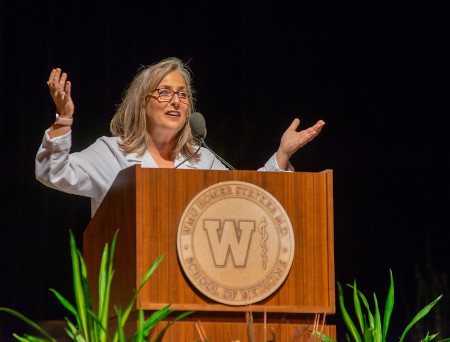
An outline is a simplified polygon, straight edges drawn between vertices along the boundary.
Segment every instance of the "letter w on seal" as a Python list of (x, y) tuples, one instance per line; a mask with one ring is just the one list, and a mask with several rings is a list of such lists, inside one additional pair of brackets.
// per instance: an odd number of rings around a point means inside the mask
[(219, 240), (220, 220), (204, 220), (204, 228), (207, 233), (216, 267), (224, 267), (229, 253), (231, 253), (235, 267), (244, 267), (246, 263), (250, 242), (252, 234), (255, 229), (255, 222), (249, 221), (240, 221), (238, 222), (240, 233), (239, 242), (235, 227), (235, 223), (232, 221), (224, 221), (222, 233)]

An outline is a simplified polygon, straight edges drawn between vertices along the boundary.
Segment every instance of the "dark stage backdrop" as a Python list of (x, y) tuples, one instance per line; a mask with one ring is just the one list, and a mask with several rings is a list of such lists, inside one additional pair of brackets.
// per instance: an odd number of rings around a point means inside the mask
[[(37, 320), (60, 319), (66, 315), (48, 289), (52, 286), (71, 299), (71, 281), (68, 230), (73, 229), (81, 249), (82, 232), (90, 220), (90, 200), (49, 190), (34, 179), (34, 158), (44, 131), (54, 121), (54, 108), (45, 82), (51, 69), (59, 66), (70, 75), (76, 109), (73, 131), (73, 151), (79, 151), (109, 132), (108, 126), (123, 91), (141, 66), (151, 64), (169, 56), (176, 56), (188, 62), (193, 71), (198, 110), (205, 115), (208, 127), (207, 143), (238, 169), (257, 169), (275, 152), (282, 133), (297, 115), (305, 128), (322, 119), (327, 123), (320, 136), (293, 156), (292, 162), (298, 171), (334, 170), (336, 257), (336, 279), (343, 284), (358, 279), (359, 287), (369, 295), (375, 290), (383, 302), (388, 288), (389, 268), (393, 269), (397, 293), (391, 339), (407, 324), (422, 297), (420, 290), (430, 288), (421, 305), (443, 291), (445, 295), (439, 308), (442, 317), (448, 313), (450, 298), (448, 290), (449, 196), (448, 118), (449, 114), (449, 6), (447, 1), (419, 1), (402, 4), (358, 1), (346, 2), (224, 2), (177, 3), (92, 1), (47, 2), (20, 0), (0, 2), (0, 161), (0, 305), (14, 308)], [(22, 329), (18, 321), (0, 313), (0, 337), (9, 338), (11, 331)], [(335, 319), (342, 335), (344, 328), (337, 313)]]

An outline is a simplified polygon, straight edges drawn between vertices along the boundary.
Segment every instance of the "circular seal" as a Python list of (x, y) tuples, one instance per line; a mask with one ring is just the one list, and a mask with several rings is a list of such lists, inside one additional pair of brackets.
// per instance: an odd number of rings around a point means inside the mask
[(292, 225), (283, 207), (269, 192), (253, 184), (239, 181), (228, 181), (215, 184), (199, 192), (186, 207), (180, 219), (177, 236), (177, 250), (180, 263), (186, 275), (195, 288), (208, 297), (218, 302), (230, 305), (245, 305), (254, 303), (265, 299), (279, 288), (289, 273), (293, 260), (295, 246)]

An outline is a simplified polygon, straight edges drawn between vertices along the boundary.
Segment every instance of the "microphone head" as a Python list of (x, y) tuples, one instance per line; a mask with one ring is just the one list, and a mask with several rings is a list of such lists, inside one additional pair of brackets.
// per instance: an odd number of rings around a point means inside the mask
[(206, 123), (204, 118), (203, 115), (198, 112), (193, 112), (190, 117), (190, 125), (192, 133), (194, 137), (199, 137), (204, 139), (206, 136)]

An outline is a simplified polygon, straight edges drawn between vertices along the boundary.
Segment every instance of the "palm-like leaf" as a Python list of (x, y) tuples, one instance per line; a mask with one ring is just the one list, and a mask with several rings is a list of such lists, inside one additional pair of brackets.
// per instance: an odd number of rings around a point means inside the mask
[(340, 284), (338, 282), (339, 299), (340, 307), (344, 321), (348, 329), (348, 330), (355, 342), (362, 342), (362, 339), (357, 330), (345, 307), (342, 288)]
[(139, 342), (144, 341), (144, 311), (143, 309), (139, 309), (139, 317), (138, 324), (137, 341)]
[(361, 332), (364, 334), (365, 328), (365, 323), (363, 317), (361, 306), (359, 299), (356, 282), (356, 280), (355, 279), (353, 286), (353, 298), (355, 310), (356, 315), (360, 325)]
[(108, 263), (108, 246), (106, 243), (102, 259), (101, 266), (99, 276), (99, 312), (98, 316), (101, 323), (100, 326), (103, 329), (100, 332), (100, 341), (105, 341), (107, 337), (108, 323), (109, 306), (110, 294), (111, 285), (114, 273), (113, 266), (113, 260), (118, 232), (118, 229), (114, 236), (111, 246), (111, 250)]
[[(344, 302), (343, 293), (341, 285), (337, 282), (339, 294), (339, 303), (343, 318), (348, 330), (347, 341), (350, 342), (352, 337), (355, 342), (386, 342), (387, 334), (394, 304), (394, 285), (392, 272), (390, 269), (390, 285), (386, 300), (385, 309), (382, 322), (377, 297), (374, 292), (373, 296), (375, 307), (374, 316), (370, 309), (368, 301), (362, 292), (357, 289), (356, 280), (353, 285), (347, 284), (353, 291), (353, 297), (356, 315), (362, 332), (362, 339), (359, 334), (345, 307)], [(413, 319), (408, 325), (404, 331), (399, 341), (402, 342), (412, 326), (425, 316), (442, 297), (442, 295), (423, 308)], [(320, 334), (313, 330), (314, 335), (320, 337), (323, 341), (330, 342), (335, 342), (334, 340), (325, 335)], [(438, 334), (430, 335), (427, 332), (427, 336), (420, 342), (429, 342), (435, 338)], [(362, 301), (366, 309), (369, 326), (367, 324), (366, 317), (362, 310), (360, 301)], [(441, 342), (450, 342), (450, 338), (438, 341)]]
[(324, 334), (314, 330), (310, 332), (312, 333), (312, 334), (318, 337), (322, 340), (326, 342), (337, 342), (337, 341), (330, 337)]
[(390, 285), (386, 301), (383, 323), (382, 342), (386, 342), (387, 331), (388, 331), (390, 320), (392, 313), (394, 305), (394, 284), (393, 279), (392, 270), (388, 270), (390, 271)]
[(78, 318), (78, 314), (74, 306), (67, 300), (57, 291), (53, 289), (49, 289), (50, 291), (54, 293), (57, 298), (62, 305), (76, 317), (74, 318)]
[(153, 313), (152, 314), (145, 324), (145, 329), (148, 331), (154, 327), (157, 323), (163, 320), (174, 311), (169, 309), (170, 305), (170, 304)]
[[(138, 295), (140, 291), (145, 283), (154, 272), (162, 260), (164, 256), (164, 254), (158, 258), (144, 276), (137, 290), (133, 296), (129, 304), (123, 313), (120, 319), (118, 317), (118, 325), (119, 325), (123, 327), (124, 326), (133, 307), (136, 301)], [(116, 333), (114, 337), (114, 342), (117, 342), (118, 338), (118, 334)]]
[[(70, 247), (72, 263), (73, 273), (73, 279), (74, 293), (75, 299), (78, 315), (77, 319), (79, 327), (84, 331), (88, 331), (87, 319), (87, 315), (85, 309), (86, 305), (85, 304), (83, 287), (81, 277), (80, 263), (78, 258), (78, 254), (74, 237), (72, 231), (70, 231)], [(85, 336), (87, 342), (90, 342), (89, 336)]]
[(421, 319), (428, 314), (428, 313), (435, 304), (441, 299), (442, 295), (441, 295), (438, 297), (432, 302), (423, 308), (413, 319), (408, 325), (405, 329), (401, 337), (399, 342), (402, 342), (404, 339), (406, 335), (414, 324), (415, 324)]
[[(108, 276), (107, 272), (108, 252), (108, 244), (106, 244), (103, 251), (100, 268), (99, 274), (98, 291), (99, 295), (98, 316), (101, 323), (107, 329), (108, 321), (108, 312), (105, 312), (109, 307), (107, 292), (108, 294)], [(103, 341), (103, 338), (100, 338), (100, 341)], [(100, 333), (102, 337), (103, 337), (103, 333)]]
[[(22, 342), (33, 342), (33, 340), (29, 338), (32, 336), (28, 335), (20, 336), (16, 334), (13, 334), (14, 337), (18, 340)], [(45, 341), (47, 341), (46, 339)]]
[(67, 325), (69, 328), (70, 329), (65, 328), (66, 332), (70, 338), (77, 342), (85, 342), (83, 335), (81, 335), (77, 328), (70, 320), (66, 318)]
[(364, 331), (364, 342), (372, 342), (376, 341), (375, 336), (375, 332), (373, 328), (369, 327)]
[[(57, 342), (57, 340), (55, 339), (37, 324), (25, 316), (18, 312), (14, 310), (8, 308), (0, 307), (0, 311), (6, 312), (14, 316), (15, 316), (25, 322), (29, 325), (31, 326), (48, 339), (48, 341)], [(16, 336), (16, 333), (14, 336), (19, 339), (17, 334)]]
[[(373, 329), (375, 329), (375, 320), (373, 315), (370, 309), (367, 298), (365, 296), (361, 291), (357, 290), (358, 294), (366, 309), (369, 322), (369, 327)], [(353, 286), (349, 284), (346, 285), (353, 289)]]
[[(81, 252), (77, 249), (73, 233), (70, 230), (70, 249), (72, 264), (75, 305), (73, 305), (56, 290), (50, 289), (65, 308), (75, 316), (76, 325), (66, 318), (67, 326), (65, 330), (68, 336), (76, 342), (111, 342), (108, 333), (108, 319), (111, 283), (114, 275), (113, 264), (113, 258), (118, 230), (115, 234), (111, 246), (110, 252), (108, 254), (108, 244), (105, 245), (102, 256), (99, 275), (99, 311), (97, 316), (94, 311), (86, 266)], [(154, 272), (165, 255), (161, 255), (143, 277), (142, 281), (125, 310), (116, 308), (118, 326), (114, 335), (113, 341), (126, 342), (124, 331), (124, 327), (139, 294), (145, 283)], [(159, 322), (174, 311), (167, 306), (153, 313), (148, 320), (144, 322), (144, 311), (140, 308), (139, 313), (138, 331), (129, 342), (142, 342), (148, 340), (151, 329)], [(58, 342), (38, 325), (18, 312), (7, 308), (0, 308), (0, 310), (20, 318), (41, 333), (45, 338), (28, 335), (20, 336), (14, 334), (15, 338), (22, 342)], [(181, 314), (163, 328), (158, 336), (157, 341), (161, 338), (170, 325), (193, 312), (186, 312)]]
[[(126, 340), (123, 326), (120, 324), (119, 323), (116, 332), (117, 335), (120, 342), (126, 342)], [(114, 307), (117, 315), (117, 318), (118, 322), (122, 320), (122, 315), (121, 308)]]
[(375, 306), (375, 317), (374, 315), (375, 321), (375, 329), (373, 329), (373, 340), (377, 342), (381, 342), (382, 337), (382, 333), (381, 320), (379, 308), (378, 303), (378, 301), (375, 293), (373, 294)]
[(153, 341), (154, 342), (160, 342), (162, 339), (167, 330), (171, 325), (185, 317), (193, 313), (193, 311), (188, 311), (190, 312), (185, 312), (176, 317), (173, 321), (167, 323), (167, 325), (162, 329), (158, 335)]

